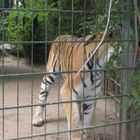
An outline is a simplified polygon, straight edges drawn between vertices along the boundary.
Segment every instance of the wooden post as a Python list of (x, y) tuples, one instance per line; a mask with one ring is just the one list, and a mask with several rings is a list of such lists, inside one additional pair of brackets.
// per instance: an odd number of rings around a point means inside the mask
[[(126, 12), (123, 17), (122, 26), (122, 39), (127, 40), (123, 43), (125, 44), (125, 48), (123, 52), (122, 59), (122, 65), (123, 67), (127, 67), (128, 69), (124, 69), (122, 72), (121, 87), (122, 92), (123, 90), (123, 94), (128, 94), (128, 96), (130, 92), (131, 78), (130, 80), (132, 73), (131, 69), (129, 69), (132, 65), (132, 47), (133, 45), (131, 41), (128, 41), (133, 39), (132, 36), (133, 33), (131, 23), (132, 18), (131, 17), (130, 12), (131, 8), (130, 8), (132, 5), (131, 0), (123, 0), (124, 8), (123, 10)], [(120, 140), (130, 140), (131, 132), (131, 126), (130, 128), (131, 123), (130, 122), (128, 123), (122, 123), (120, 126)], [(126, 121), (131, 119), (131, 109), (127, 109), (124, 107), (122, 107), (123, 103), (125, 103), (127, 99), (127, 97), (123, 97), (121, 100), (120, 118), (120, 121)]]

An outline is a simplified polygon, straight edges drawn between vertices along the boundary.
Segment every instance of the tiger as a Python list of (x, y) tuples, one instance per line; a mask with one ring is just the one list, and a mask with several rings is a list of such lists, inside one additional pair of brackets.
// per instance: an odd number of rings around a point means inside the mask
[[(43, 78), (40, 88), (39, 99), (39, 106), (37, 107), (33, 116), (33, 120), (32, 124), (35, 126), (42, 126), (45, 120), (44, 115), (45, 104), (50, 90), (51, 85), (53, 84), (59, 72), (61, 72), (64, 80), (60, 92), (63, 103), (64, 108), (67, 120), (68, 130), (73, 130), (68, 134), (68, 139), (75, 140), (94, 140), (94, 134), (93, 129), (85, 129), (93, 126), (93, 115), (95, 110), (96, 102), (95, 98), (100, 96), (101, 90), (101, 86), (104, 73), (102, 70), (103, 68), (104, 70), (112, 55), (116, 55), (116, 50), (111, 43), (104, 42), (94, 55), (92, 57), (91, 55), (99, 43), (104, 33), (99, 33), (94, 35), (88, 35), (84, 37), (79, 38), (72, 35), (62, 35), (58, 36), (52, 44), (49, 55), (48, 62), (46, 67), (47, 73)], [(78, 71), (90, 56), (91, 58), (86, 64), (83, 71), (76, 75)]]

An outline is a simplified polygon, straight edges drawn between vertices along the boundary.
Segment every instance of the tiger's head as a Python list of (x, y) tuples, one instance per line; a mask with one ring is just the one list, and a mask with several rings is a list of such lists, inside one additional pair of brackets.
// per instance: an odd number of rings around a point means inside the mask
[(113, 56), (117, 57), (120, 56), (121, 52), (122, 54), (122, 48), (115, 44), (113, 44), (109, 45), (109, 46), (105, 52), (104, 56), (104, 60), (107, 62), (109, 62), (110, 58)]
[[(111, 56), (117, 56), (115, 57), (120, 56), (121, 52), (122, 54), (122, 49), (117, 42), (114, 43), (106, 42), (104, 43), (103, 43), (99, 49), (100, 55), (102, 55), (103, 56), (105, 61), (108, 62), (110, 60)], [(95, 40), (94, 38), (95, 41), (100, 42), (103, 36), (104, 32), (98, 32), (96, 35)]]
[[(112, 44), (112, 42), (108, 42), (104, 41), (99, 48), (95, 54), (97, 55), (100, 60), (98, 60), (102, 62), (100, 63), (104, 66), (107, 64), (112, 56), (115, 56), (115, 58), (119, 56), (120, 56), (121, 52), (122, 54), (122, 49), (118, 43), (117, 42), (113, 42)], [(94, 39), (96, 48), (102, 39), (104, 32), (98, 32), (95, 37)]]

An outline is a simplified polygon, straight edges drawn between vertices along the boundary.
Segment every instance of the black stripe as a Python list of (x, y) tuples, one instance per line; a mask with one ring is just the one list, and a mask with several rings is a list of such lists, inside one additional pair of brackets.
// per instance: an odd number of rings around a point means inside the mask
[[(87, 63), (87, 67), (91, 70), (93, 69), (93, 59), (92, 59)], [(90, 73), (90, 79), (92, 83), (93, 86), (94, 83), (94, 76), (92, 70)], [(92, 61), (92, 62), (91, 63), (91, 61)]]
[(86, 96), (85, 95), (84, 99), (87, 99), (91, 97), (90, 95)]
[[(43, 91), (39, 93), (41, 94), (39, 95), (46, 94), (45, 91)], [(43, 90), (45, 89), (40, 89)]]
[(103, 68), (102, 67), (99, 63), (99, 60), (97, 58), (96, 63), (99, 68)]
[[(88, 61), (87, 65), (90, 70), (93, 69), (93, 59), (94, 61), (93, 55), (89, 61)], [(87, 57), (90, 57), (90, 53), (89, 56)]]
[(85, 115), (87, 115), (92, 111), (90, 110), (93, 106), (93, 104), (83, 104), (83, 114)]
[(76, 44), (76, 50), (77, 52), (79, 48), (81, 44), (82, 43), (77, 43), (79, 44)]
[(72, 87), (73, 90), (76, 95), (78, 96), (78, 92), (73, 88), (75, 87)]
[[(42, 97), (46, 97), (48, 95), (44, 94), (43, 93)], [(40, 98), (39, 101), (42, 101)]]
[(50, 75), (48, 75), (48, 78), (52, 81), (50, 82), (54, 82), (54, 78)]
[(98, 85), (97, 84), (95, 88), (97, 88), (101, 85), (101, 81)]
[(92, 108), (92, 104), (88, 104), (84, 103), (83, 106), (83, 111), (87, 110), (88, 108), (88, 110)]
[(47, 83), (51, 85), (53, 84), (49, 81), (47, 80), (46, 80)]
[[(56, 64), (58, 59), (57, 59), (54, 64), (53, 67), (53, 72), (55, 72), (55, 70)], [(56, 74), (57, 73), (53, 74), (56, 75)]]
[(100, 87), (101, 83), (101, 82), (93, 88), (92, 87), (91, 91), (99, 87)]
[[(44, 95), (48, 94), (48, 91), (43, 91), (39, 93), (41, 94), (40, 95), (44, 94)], [(43, 89), (42, 88), (42, 90), (43, 90)]]
[(80, 75), (81, 80), (84, 87), (86, 88), (87, 86), (82, 76)]
[[(52, 85), (52, 83), (46, 79), (43, 80), (43, 84), (47, 85), (46, 84)], [(44, 80), (45, 80), (45, 81), (44, 82)]]
[(90, 74), (90, 79), (92, 83), (93, 86), (94, 83), (94, 76), (92, 71)]

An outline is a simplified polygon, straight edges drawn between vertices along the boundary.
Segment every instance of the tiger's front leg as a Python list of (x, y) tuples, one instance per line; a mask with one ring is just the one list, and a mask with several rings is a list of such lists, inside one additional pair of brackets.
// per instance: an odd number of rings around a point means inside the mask
[(92, 127), (94, 122), (93, 121), (93, 115), (95, 110), (96, 102), (97, 101), (84, 101), (83, 108), (83, 112), (82, 116), (83, 114), (83, 119), (82, 128), (84, 128), (82, 132), (82, 134), (83, 140), (94, 140), (94, 132), (92, 128), (91, 129), (88, 127)]
[(45, 113), (45, 107), (46, 99), (48, 95), (50, 88), (53, 83), (55, 79), (55, 74), (49, 74), (45, 76), (44, 76), (43, 80), (41, 84), (39, 98), (39, 106), (37, 107), (33, 116), (33, 120), (32, 124), (35, 126), (42, 126), (45, 120), (45, 116), (44, 111)]

